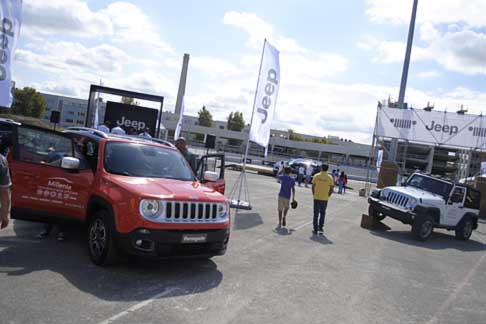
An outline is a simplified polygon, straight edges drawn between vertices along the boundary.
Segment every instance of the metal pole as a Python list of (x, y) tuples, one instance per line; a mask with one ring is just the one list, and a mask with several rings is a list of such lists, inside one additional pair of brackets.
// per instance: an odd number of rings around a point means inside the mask
[[(414, 0), (412, 11), (411, 19), (408, 36), (405, 58), (402, 73), (398, 103), (398, 108), (403, 110), (404, 106), (404, 101), (407, 83), (411, 55), (414, 33), (415, 25), (417, 9), (418, 5), (418, 0)], [(390, 162), (396, 162), (397, 155), (398, 149), (398, 139), (392, 139), (390, 155)]]
[[(238, 196), (238, 207), (240, 203), (240, 202), (242, 187), (244, 179), (246, 184), (246, 177), (245, 179), (246, 169), (246, 162), (248, 154), (249, 149), (250, 139), (249, 132), (248, 134), (246, 146), (243, 162), (242, 172), (240, 175), (241, 178), (240, 181)], [(265, 38), (264, 41), (262, 52), (261, 59), (258, 76), (254, 99), (254, 103), (252, 109), (252, 114), (250, 124), (250, 130), (251, 132), (251, 128), (255, 111), (255, 107), (257, 95), (261, 73), (263, 59), (264, 55), (265, 47), (267, 41)]]

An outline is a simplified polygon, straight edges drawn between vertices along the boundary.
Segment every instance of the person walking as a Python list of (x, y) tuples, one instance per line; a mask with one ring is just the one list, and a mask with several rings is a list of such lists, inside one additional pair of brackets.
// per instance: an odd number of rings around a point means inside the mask
[(309, 164), (306, 169), (306, 176), (305, 187), (308, 187), (308, 184), (311, 184), (312, 180), (313, 172), (314, 170), (312, 164)]
[(305, 174), (305, 169), (301, 164), (298, 169), (298, 173), (297, 178), (299, 188), (304, 180)]
[(323, 230), (327, 206), (329, 197), (332, 195), (334, 185), (332, 176), (327, 173), (328, 169), (328, 165), (324, 164), (321, 167), (320, 172), (316, 174), (313, 178), (312, 183), (312, 190), (314, 202), (313, 229), (313, 234), (323, 234)]
[(278, 197), (278, 224), (277, 229), (279, 229), (286, 226), (286, 218), (288, 211), (290, 207), (290, 201), (291, 197), (293, 203), (295, 200), (295, 181), (293, 177), (291, 177), (291, 168), (287, 166), (284, 169), (284, 174), (278, 177), (281, 185)]
[(345, 193), (345, 189), (347, 182), (347, 177), (343, 170), (339, 176), (338, 180), (338, 184), (339, 188), (338, 193), (341, 194)]

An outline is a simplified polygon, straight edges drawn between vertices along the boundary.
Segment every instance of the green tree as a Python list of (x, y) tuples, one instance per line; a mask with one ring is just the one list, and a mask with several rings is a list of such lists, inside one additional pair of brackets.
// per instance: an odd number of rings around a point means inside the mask
[(302, 135), (296, 133), (291, 129), (288, 130), (289, 138), (290, 140), (297, 141), (304, 141), (304, 139)]
[(125, 104), (134, 105), (138, 106), (139, 104), (139, 102), (135, 100), (135, 99), (131, 97), (127, 97), (123, 96), (121, 99), (121, 102)]
[(213, 118), (211, 113), (207, 110), (205, 106), (204, 105), (198, 113), (198, 121), (200, 126), (211, 127), (213, 127)]
[(14, 94), (14, 98), (11, 110), (4, 109), (3, 112), (7, 111), (14, 114), (32, 117), (39, 118), (45, 117), (44, 116), (47, 105), (47, 103), (45, 99), (36, 89), (28, 87), (24, 87), (23, 89), (15, 89)]
[(228, 117), (227, 122), (227, 126), (228, 130), (236, 131), (240, 132), (244, 129), (245, 125), (245, 123), (243, 115), (241, 112), (236, 111), (235, 113), (231, 112)]

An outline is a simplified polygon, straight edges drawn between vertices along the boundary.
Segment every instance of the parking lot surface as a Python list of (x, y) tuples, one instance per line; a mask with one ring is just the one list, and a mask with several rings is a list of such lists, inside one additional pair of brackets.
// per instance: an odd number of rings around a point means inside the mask
[[(410, 234), (410, 228), (388, 218), (384, 222), (391, 227), (390, 231), (371, 231), (360, 228), (360, 218), (367, 208), (366, 200), (355, 193), (363, 184), (351, 183), (355, 190), (342, 195), (333, 195), (329, 203), (324, 236), (312, 236), (312, 198), (310, 188), (297, 188), (298, 208), (289, 213), (287, 230), (275, 231), (278, 184), (273, 178), (248, 174), (253, 210), (232, 215), (233, 226), (228, 254), (208, 260), (184, 260), (162, 261), (128, 260), (117, 266), (106, 268), (97, 267), (90, 262), (82, 228), (70, 227), (67, 232), (68, 240), (59, 243), (54, 236), (45, 240), (34, 239), (42, 225), (15, 220), (6, 231), (0, 231), (0, 323), (314, 323), (486, 323), (486, 225), (483, 221), (468, 243), (456, 240), (452, 232), (437, 230), (428, 242), (417, 242)], [(227, 193), (231, 190), (238, 173), (228, 171), (227, 176)]]

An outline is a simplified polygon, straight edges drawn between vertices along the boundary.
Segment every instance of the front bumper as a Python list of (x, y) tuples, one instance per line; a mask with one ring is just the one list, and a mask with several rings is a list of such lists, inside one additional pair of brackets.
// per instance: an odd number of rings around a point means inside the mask
[(378, 199), (373, 197), (369, 197), (368, 200), (369, 205), (372, 206), (375, 211), (382, 214), (400, 221), (405, 224), (412, 225), (414, 220), (417, 214), (413, 211), (402, 209), (382, 201)]
[[(154, 230), (138, 229), (125, 234), (118, 234), (118, 244), (120, 248), (129, 254), (145, 257), (154, 258), (200, 257), (211, 257), (217, 255), (223, 255), (226, 251), (227, 245), (229, 240), (230, 232), (228, 227), (223, 229), (189, 230)], [(185, 236), (199, 237), (200, 236), (205, 237), (204, 242), (194, 242), (182, 243)]]

